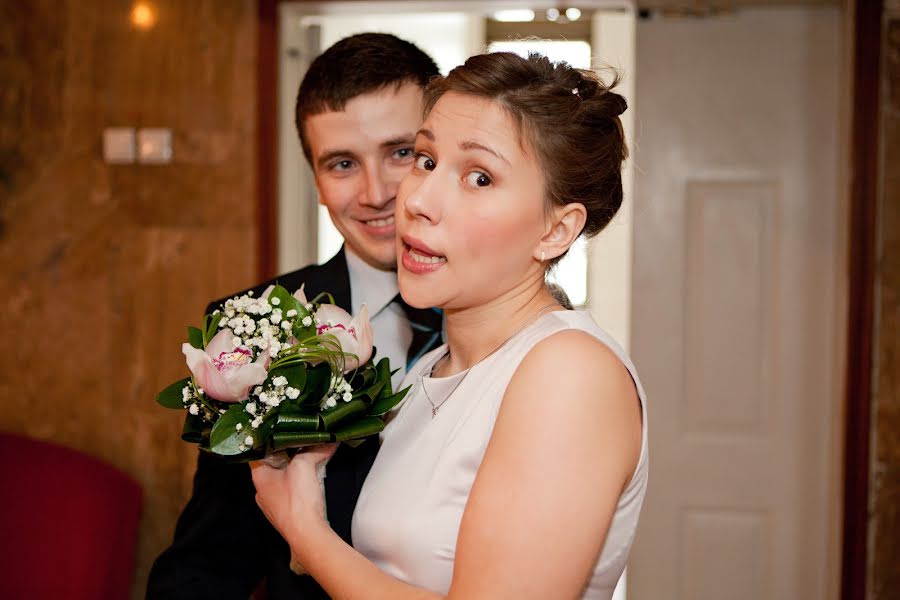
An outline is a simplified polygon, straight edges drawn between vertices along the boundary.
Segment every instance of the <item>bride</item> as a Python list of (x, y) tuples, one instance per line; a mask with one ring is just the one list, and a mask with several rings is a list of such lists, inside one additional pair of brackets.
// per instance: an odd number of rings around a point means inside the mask
[(609, 599), (624, 568), (636, 528), (647, 479), (646, 402), (633, 365), (618, 345), (584, 312), (563, 310), (548, 290), (544, 276), (580, 235), (596, 235), (613, 217), (622, 201), (621, 166), (626, 154), (620, 116), (627, 104), (595, 75), (535, 54), (526, 59), (505, 52), (475, 56), (443, 78), (433, 81), (426, 92), (426, 120), (416, 137), (416, 166), (401, 184), (396, 203), (400, 291), (410, 306), (444, 308), (447, 343), (421, 359), (405, 377), (412, 390), (383, 433), (381, 449), (362, 490), (353, 518), (353, 548), (343, 542), (326, 523), (315, 469), (335, 448), (326, 446), (300, 453), (284, 471), (257, 464), (252, 472), (260, 507), (288, 542), (295, 557), (333, 598)]

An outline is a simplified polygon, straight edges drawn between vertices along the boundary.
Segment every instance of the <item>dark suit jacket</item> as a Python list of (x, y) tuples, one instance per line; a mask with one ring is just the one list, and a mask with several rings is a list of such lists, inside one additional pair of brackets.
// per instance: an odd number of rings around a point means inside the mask
[[(201, 451), (194, 480), (193, 494), (178, 520), (172, 545), (157, 558), (150, 573), (147, 591), (148, 599), (246, 600), (264, 577), (268, 596), (273, 599), (308, 600), (328, 597), (310, 576), (295, 576), (289, 569), (290, 552), (288, 545), (266, 519), (255, 501), (255, 492), (248, 464), (229, 464), (210, 454)], [(341, 445), (329, 464), (325, 482), (328, 517), (332, 528), (349, 544), (352, 514), (363, 482), (371, 466), (378, 448), (377, 438), (371, 438), (357, 448)], [(331, 292), (338, 306), (350, 311), (350, 285), (344, 249), (322, 266), (310, 266), (252, 287), (256, 296), (276, 281), (293, 293), (304, 283), (306, 296), (311, 299), (321, 292)], [(207, 314), (222, 303), (223, 299), (210, 304)]]

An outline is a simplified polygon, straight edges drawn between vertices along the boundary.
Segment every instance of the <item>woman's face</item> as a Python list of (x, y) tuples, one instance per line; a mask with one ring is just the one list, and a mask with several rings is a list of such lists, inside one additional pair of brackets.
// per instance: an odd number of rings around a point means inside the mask
[(402, 181), (398, 192), (395, 216), (398, 238), (398, 272), (400, 288), (406, 301), (413, 306), (458, 309), (481, 305), (511, 293), (529, 279), (543, 277), (542, 266), (534, 259), (546, 225), (544, 203), (544, 177), (532, 150), (521, 141), (513, 119), (497, 104), (489, 100), (451, 92), (441, 97), (426, 119), (415, 140), (416, 161), (412, 171)]

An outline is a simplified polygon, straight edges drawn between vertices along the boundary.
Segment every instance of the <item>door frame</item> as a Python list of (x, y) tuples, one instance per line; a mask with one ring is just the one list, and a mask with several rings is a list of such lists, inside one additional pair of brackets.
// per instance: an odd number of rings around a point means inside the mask
[(848, 266), (848, 310), (847, 314), (843, 502), (843, 526), (841, 600), (864, 600), (866, 594), (869, 484), (871, 477), (870, 454), (872, 383), (877, 196), (879, 173), (878, 159), (880, 114), (879, 106), (882, 0), (856, 0), (847, 11), (847, 18), (852, 18), (852, 93), (850, 146), (850, 200)]

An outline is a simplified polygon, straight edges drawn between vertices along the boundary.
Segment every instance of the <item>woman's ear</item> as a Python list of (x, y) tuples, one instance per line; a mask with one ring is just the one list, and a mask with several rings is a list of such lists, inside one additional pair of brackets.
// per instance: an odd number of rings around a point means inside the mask
[(547, 228), (536, 250), (535, 258), (541, 262), (554, 259), (564, 254), (579, 236), (586, 222), (586, 209), (582, 203), (573, 202), (560, 206), (554, 206), (547, 224)]

